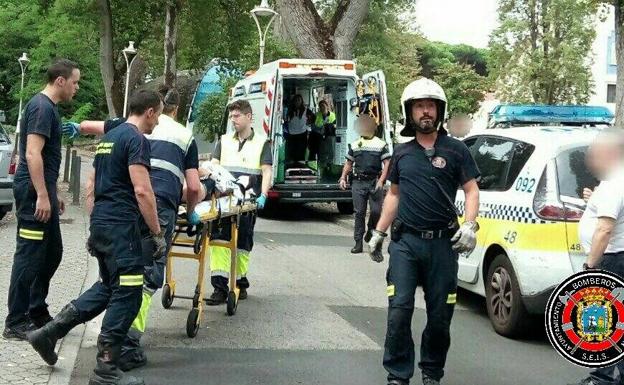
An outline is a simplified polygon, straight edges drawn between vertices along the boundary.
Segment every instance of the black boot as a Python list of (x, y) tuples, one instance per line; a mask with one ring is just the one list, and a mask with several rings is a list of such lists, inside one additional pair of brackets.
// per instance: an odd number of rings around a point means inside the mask
[(423, 374), (422, 377), (422, 381), (423, 385), (440, 385), (440, 381), (432, 378), (425, 374)]
[(28, 333), (27, 336), (28, 340), (31, 345), (49, 365), (54, 365), (58, 358), (55, 349), (56, 342), (63, 337), (74, 327), (80, 323), (78, 310), (70, 303), (63, 308), (52, 321), (49, 322), (39, 329)]
[(227, 300), (228, 293), (226, 291), (219, 289), (215, 289), (210, 298), (206, 299), (205, 301), (208, 306), (216, 306), (222, 304), (224, 304)]
[(358, 240), (357, 242), (356, 240), (355, 246), (351, 249), (351, 253), (355, 254), (362, 253), (363, 249), (363, 244), (362, 240)]
[(121, 348), (121, 353), (119, 361), (119, 367), (122, 371), (126, 372), (139, 367), (146, 365), (147, 361), (146, 355), (140, 343), (140, 339), (142, 334), (138, 329), (130, 328)]
[(144, 385), (144, 382), (142, 378), (138, 378), (124, 374), (118, 367), (118, 363), (120, 355), (121, 347), (120, 345), (113, 345), (99, 336), (97, 345), (98, 351), (96, 359), (96, 366), (93, 373), (90, 378), (89, 385)]

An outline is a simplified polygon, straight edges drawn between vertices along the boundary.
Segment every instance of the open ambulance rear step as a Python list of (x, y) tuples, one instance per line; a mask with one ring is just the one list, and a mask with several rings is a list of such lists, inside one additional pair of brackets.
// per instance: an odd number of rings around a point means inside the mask
[(315, 171), (309, 168), (291, 168), (286, 170), (285, 175), (284, 183), (291, 184), (312, 184), (317, 183), (317, 176)]

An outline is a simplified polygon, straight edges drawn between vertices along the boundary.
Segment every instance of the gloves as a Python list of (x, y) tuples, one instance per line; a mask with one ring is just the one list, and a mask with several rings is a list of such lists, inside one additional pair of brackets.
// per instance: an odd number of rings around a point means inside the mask
[(160, 233), (157, 234), (151, 233), (152, 241), (154, 245), (154, 251), (153, 258), (157, 259), (164, 255), (167, 246), (165, 238), (165, 234), (164, 229), (161, 229)]
[(257, 206), (258, 209), (263, 209), (266, 203), (267, 197), (265, 194), (261, 194), (256, 200), (255, 202)]
[(368, 243), (370, 249), (369, 254), (372, 260), (379, 263), (383, 261), (384, 258), (382, 252), (383, 239), (388, 236), (387, 234), (373, 229), (370, 241)]
[(473, 251), (476, 246), (476, 232), (478, 231), (479, 227), (478, 223), (474, 221), (468, 221), (463, 223), (459, 229), (451, 239), (451, 241), (453, 244), (452, 249), (460, 253), (469, 253)]
[(188, 217), (187, 219), (189, 224), (194, 225), (198, 225), (201, 221), (200, 215), (195, 211), (193, 211)]
[(79, 123), (71, 122), (67, 122), (62, 125), (62, 133), (72, 139), (80, 135), (80, 127)]

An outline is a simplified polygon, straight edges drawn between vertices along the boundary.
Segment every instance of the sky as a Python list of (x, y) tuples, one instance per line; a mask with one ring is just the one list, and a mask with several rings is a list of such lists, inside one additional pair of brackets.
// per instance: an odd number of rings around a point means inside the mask
[(431, 41), (440, 41), (453, 44), (466, 44), (481, 48), (485, 48), (488, 44), (490, 32), (497, 26), (497, 16), (496, 12), (497, 0), (417, 0), (416, 7), (416, 13), (417, 23), (421, 32)]

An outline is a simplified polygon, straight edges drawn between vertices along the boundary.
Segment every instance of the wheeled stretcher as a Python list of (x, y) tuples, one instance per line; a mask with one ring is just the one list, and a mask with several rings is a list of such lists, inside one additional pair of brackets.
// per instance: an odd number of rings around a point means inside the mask
[[(231, 249), (231, 257), (230, 274), (228, 286), (229, 290), (226, 304), (227, 314), (231, 316), (235, 314), (238, 302), (239, 290), (236, 283), (237, 271), (237, 253), (238, 231), (241, 215), (256, 215), (256, 204), (251, 201), (244, 200), (240, 203), (231, 195), (219, 198), (212, 194), (211, 199), (201, 203), (202, 207), (196, 208), (196, 212), (200, 213), (201, 224), (197, 226), (192, 226), (188, 223), (184, 214), (179, 215), (167, 261), (165, 282), (162, 293), (162, 305), (166, 309), (171, 306), (175, 298), (179, 298), (192, 300), (192, 307), (187, 318), (186, 329), (188, 337), (192, 338), (196, 336), (199, 329), (203, 312), (204, 300), (204, 277), (206, 261), (209, 254), (210, 246), (220, 246)], [(198, 269), (197, 282), (193, 296), (176, 295), (176, 282), (173, 276), (173, 258), (197, 260), (199, 265)], [(210, 240), (213, 226), (231, 226), (231, 240)], [(181, 251), (188, 248), (192, 251)]]

